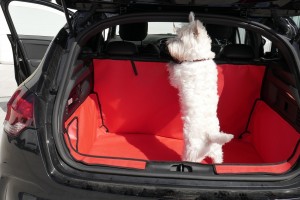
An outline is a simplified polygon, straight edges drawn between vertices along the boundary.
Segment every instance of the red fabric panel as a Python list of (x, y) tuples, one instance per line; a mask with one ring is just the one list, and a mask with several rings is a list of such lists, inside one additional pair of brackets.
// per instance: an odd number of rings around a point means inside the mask
[[(169, 161), (180, 161), (180, 154), (183, 144), (182, 140), (178, 140), (174, 139), (151, 135), (135, 134), (124, 134), (102, 133), (92, 147), (89, 156), (83, 156), (70, 148), (69, 140), (65, 137), (72, 156), (73, 156), (75, 160), (88, 164), (96, 164), (139, 169), (145, 169), (146, 162), (146, 160)], [(251, 145), (239, 140), (235, 139), (224, 146), (224, 164), (215, 166), (215, 169), (218, 174), (235, 173), (272, 173), (279, 174), (287, 172), (296, 162), (300, 153), (300, 148), (298, 147), (292, 158), (286, 162), (275, 164), (265, 164)], [(127, 158), (144, 159), (145, 161), (139, 160), (123, 160)], [(233, 162), (244, 163), (244, 165), (240, 164), (236, 165), (232, 164), (229, 165), (225, 163), (235, 163)], [(108, 156), (113, 158), (97, 157), (95, 156)], [(252, 163), (262, 163), (259, 165), (249, 165)]]
[(77, 143), (78, 139), (77, 132), (78, 134), (78, 119), (73, 117), (74, 118), (69, 118), (71, 119), (67, 121), (66, 125), (69, 139), (70, 139), (71, 144), (74, 148), (78, 150), (77, 147), (78, 147)]
[[(163, 137), (154, 135), (138, 134), (119, 134), (102, 132), (101, 129), (98, 129), (97, 137), (91, 147), (90, 150), (85, 157), (76, 154), (74, 149), (72, 155), (78, 160), (91, 164), (107, 164), (112, 163), (115, 167), (119, 161), (124, 164), (121, 165), (124, 166), (125, 161), (121, 159), (110, 159), (96, 158), (96, 156), (100, 156), (104, 157), (106, 156), (114, 158), (135, 159), (158, 161), (181, 161), (181, 155), (183, 147), (183, 140)], [(241, 163), (261, 163), (262, 161), (258, 154), (252, 146), (240, 140), (234, 139), (233, 141), (225, 145), (224, 150), (224, 163), (231, 163), (238, 162)], [(207, 164), (211, 162), (203, 162)], [(130, 166), (133, 163), (129, 162)]]
[(297, 143), (300, 138), (298, 132), (288, 123), (266, 104), (262, 101), (258, 101), (252, 116), (251, 121), (249, 125), (249, 131), (252, 135), (253, 144), (256, 149), (266, 163), (281, 162), (291, 156)]
[(181, 154), (183, 146), (183, 141), (178, 139), (169, 138), (148, 134), (130, 134), (100, 133), (100, 137), (94, 144), (89, 153), (91, 155), (110, 156), (114, 157), (131, 158), (146, 160), (167, 161), (181, 161)]
[(260, 156), (256, 150), (251, 143), (243, 141), (244, 140), (238, 139), (233, 139), (233, 140), (223, 146), (223, 153), (224, 151), (223, 157), (224, 163), (264, 163), (263, 159)]
[(275, 164), (265, 165), (267, 164), (257, 165), (228, 165), (224, 164), (215, 166), (215, 170), (217, 174), (235, 174), (240, 173), (238, 174), (245, 173), (243, 174), (250, 173), (265, 173), (282, 174), (287, 172), (294, 166), (296, 162), (299, 158), (300, 152), (300, 150), (299, 145), (296, 151), (293, 155), (291, 159), (290, 159), (286, 162)]
[[(180, 161), (183, 144), (183, 140), (159, 136), (150, 134), (106, 133), (101, 127), (100, 119), (98, 106), (95, 94), (91, 94), (82, 104), (66, 123), (68, 125), (68, 134), (65, 134), (65, 140), (71, 154), (75, 160), (88, 164), (96, 164), (139, 169), (145, 169), (147, 160), (155, 161)], [(275, 112), (262, 102), (258, 102), (253, 113), (250, 128), (251, 132), (249, 136), (242, 139), (234, 139), (223, 147), (224, 155), (224, 164), (216, 166), (216, 172), (221, 174), (226, 173), (253, 173), (257, 172), (276, 173), (283, 173), (289, 170), (294, 164), (298, 158), (300, 151), (300, 147), (291, 159), (287, 162), (276, 164), (263, 164), (265, 163), (271, 163), (259, 155), (263, 155), (260, 149), (256, 149), (251, 142), (255, 142), (256, 137), (269, 137), (267, 138), (259, 138), (266, 147), (263, 153), (267, 153), (274, 156), (277, 160), (284, 161), (290, 156), (299, 138), (298, 134)], [(275, 152), (272, 150), (279, 144), (269, 135), (273, 133), (277, 141), (286, 141), (290, 144), (283, 145)], [(78, 133), (79, 147), (76, 152), (76, 132), (78, 128)], [(285, 130), (285, 132), (276, 126), (273, 129), (270, 123), (277, 124)], [(227, 164), (225, 163), (239, 163), (239, 165)], [(208, 159), (201, 163), (210, 163)], [(256, 130), (253, 125), (261, 127)], [(72, 120), (77, 117), (79, 120)], [(261, 164), (259, 165), (250, 165), (252, 164)], [(281, 152), (289, 152), (283, 154)], [(248, 165), (241, 165), (243, 163)]]
[(68, 148), (72, 156), (76, 161), (91, 165), (91, 164), (102, 165), (106, 165), (118, 167), (132, 168), (137, 169), (145, 169), (146, 163), (146, 161), (131, 160), (103, 157), (88, 155), (81, 154), (81, 153), (75, 150), (74, 146), (71, 146), (70, 141), (67, 134), (65, 134), (64, 137)]
[(135, 133), (154, 134), (167, 137), (176, 138), (182, 138), (182, 123), (180, 113), (180, 108), (178, 100), (177, 90), (170, 85), (168, 79), (168, 75), (166, 63), (140, 62), (134, 62), (138, 72), (138, 76), (135, 76), (132, 67), (131, 61), (125, 60), (94, 60), (94, 70), (95, 78), (94, 89), (99, 95), (100, 100), (104, 116), (105, 124), (111, 132), (122, 133)]
[(220, 97), (217, 111), (220, 124), (221, 130), (227, 133), (234, 134), (236, 138), (243, 132), (244, 132), (253, 106), (256, 99), (260, 98), (260, 94), (263, 76), (266, 68), (262, 66), (244, 65), (223, 64), (218, 66), (219, 76), (218, 82)]
[(88, 157), (84, 157), (86, 158), (82, 161), (85, 163), (90, 164), (98, 164), (110, 166), (127, 168), (140, 169), (145, 169), (146, 167), (146, 161), (129, 160), (123, 159), (104, 158), (98, 158)]
[[(156, 161), (181, 161), (181, 156), (183, 145), (183, 140), (168, 138), (154, 135), (134, 134), (123, 134), (107, 133), (101, 132), (99, 128), (97, 135), (99, 136), (95, 141), (87, 154), (88, 156), (82, 157), (73, 150), (72, 155), (78, 160), (91, 164), (111, 164), (116, 167), (119, 160), (121, 162), (120, 166), (129, 166), (125, 165), (126, 161), (121, 159), (97, 158), (97, 156), (128, 159), (136, 159)], [(237, 139), (235, 139), (224, 146), (224, 163), (262, 163), (263, 161), (250, 143), (247, 143)], [(132, 167), (132, 162), (129, 160), (130, 167)], [(209, 159), (203, 163), (210, 163)]]
[[(127, 60), (94, 60), (94, 75), (95, 81), (94, 90), (99, 94), (105, 120), (105, 124), (111, 132), (124, 133), (138, 133), (153, 134), (173, 138), (182, 139), (182, 124), (178, 94), (178, 91), (169, 84), (167, 67), (167, 63), (155, 62), (134, 62), (138, 73), (138, 77), (134, 74), (131, 61)], [(248, 118), (255, 99), (259, 98), (262, 80), (265, 69), (264, 67), (245, 65), (241, 66), (224, 64), (217, 67), (219, 71), (218, 90), (220, 95), (220, 99), (218, 107), (218, 115), (222, 131), (233, 134), (237, 137), (245, 130)]]
[[(97, 128), (101, 126), (101, 119), (100, 112), (97, 100), (97, 96), (94, 94), (90, 94), (87, 98), (80, 106), (69, 118), (66, 122), (66, 126), (69, 126), (68, 125), (72, 119), (77, 117), (78, 119), (78, 150), (82, 153), (88, 153), (96, 138), (97, 132)], [(74, 124), (69, 128), (68, 132), (71, 138), (73, 138), (73, 135), (76, 135), (76, 128), (74, 128)]]
[[(121, 167), (144, 169), (146, 162), (138, 160), (125, 160), (119, 158), (126, 158), (146, 160), (169, 161), (180, 161), (182, 146), (182, 124), (177, 92), (169, 83), (166, 63), (146, 62), (134, 62), (139, 76), (134, 75), (131, 61), (119, 60), (94, 60), (95, 85), (94, 89), (99, 95), (104, 117), (105, 124), (109, 129), (111, 133), (106, 133), (100, 128), (101, 124), (100, 112), (97, 101), (96, 95), (90, 95), (75, 112), (65, 124), (69, 124), (74, 117), (78, 117), (78, 138), (76, 138), (76, 123), (71, 123), (68, 131), (70, 139), (65, 135), (66, 142), (72, 155), (76, 160), (90, 164), (102, 164)], [(224, 163), (245, 163), (249, 164), (277, 162), (286, 160), (291, 154), (299, 138), (298, 133), (275, 112), (262, 102), (257, 103), (249, 128), (250, 136), (241, 140), (235, 139), (224, 146)], [(218, 65), (219, 74), (218, 89), (220, 96), (218, 108), (218, 116), (220, 120), (221, 129), (225, 132), (231, 133), (237, 136), (244, 131), (254, 102), (260, 95), (260, 90), (265, 67), (246, 65)], [(243, 165), (219, 165), (215, 167), (219, 173), (229, 173), (228, 171), (240, 173), (267, 171), (271, 173), (280, 173), (293, 165), (281, 163), (277, 165), (259, 166), (251, 167)], [(79, 153), (70, 147), (76, 145), (78, 139)], [(107, 156), (116, 158), (100, 158), (96, 156)], [(278, 148), (279, 144), (282, 148)]]
[(80, 155), (76, 153), (76, 151), (75, 147), (70, 139), (68, 134), (64, 134), (64, 137), (66, 145), (67, 146), (69, 151), (71, 155), (75, 160), (79, 161), (85, 158), (85, 156)]

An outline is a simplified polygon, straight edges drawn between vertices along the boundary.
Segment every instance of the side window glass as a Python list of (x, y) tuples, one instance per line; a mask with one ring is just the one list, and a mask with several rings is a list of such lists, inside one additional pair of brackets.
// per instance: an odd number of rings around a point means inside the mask
[(239, 28), (237, 29), (236, 40), (236, 44), (245, 44), (246, 32), (244, 28)]
[(292, 17), (292, 18), (294, 22), (295, 22), (299, 29), (300, 27), (300, 16), (296, 16)]
[(46, 6), (32, 3), (15, 1), (12, 1), (9, 5), (9, 12), (11, 17), (15, 28), (18, 35), (25, 35), (48, 36), (55, 36), (58, 32), (64, 25), (66, 22), (65, 16), (64, 16), (63, 12), (57, 10)]
[(102, 34), (104, 41), (107, 41), (108, 39), (109, 28), (105, 29), (103, 32), (102, 30)]
[(264, 47), (263, 45), (264, 52), (265, 54), (272, 51), (271, 50), (272, 45), (271, 41), (264, 37), (263, 36), (264, 43)]

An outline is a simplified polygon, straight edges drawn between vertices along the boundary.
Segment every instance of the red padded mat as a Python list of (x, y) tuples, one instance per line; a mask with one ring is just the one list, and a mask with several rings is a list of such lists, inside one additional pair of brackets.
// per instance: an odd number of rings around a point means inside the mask
[[(105, 124), (111, 132), (122, 133), (140, 133), (153, 134), (168, 137), (182, 139), (182, 124), (178, 94), (178, 91), (170, 85), (168, 78), (167, 63), (159, 62), (134, 62), (138, 73), (137, 77), (134, 73), (132, 67), (132, 62), (128, 60), (96, 60), (94, 62), (94, 90), (99, 96), (103, 111)], [(243, 65), (234, 65), (224, 64), (218, 66), (219, 75), (218, 80), (218, 88), (220, 96), (218, 107), (218, 115), (222, 131), (233, 134), (237, 137), (244, 131), (253, 105), (255, 100), (260, 97), (260, 90), (265, 69), (263, 66)]]
[[(126, 167), (140, 169), (144, 169), (147, 161), (180, 161), (183, 146), (182, 135), (182, 124), (177, 92), (169, 83), (166, 63), (140, 62), (134, 62), (138, 72), (137, 77), (133, 71), (131, 62), (122, 60), (94, 60), (94, 75), (95, 83), (94, 90), (99, 96), (99, 102), (96, 94), (90, 94), (87, 98), (66, 122), (67, 132), (65, 139), (71, 154), (75, 160), (88, 164), (101, 164), (120, 167)], [(298, 133), (275, 112), (264, 103), (259, 101), (256, 106), (249, 125), (249, 134), (241, 139), (234, 139), (224, 146), (224, 165), (216, 165), (217, 173), (238, 173), (259, 172), (257, 166), (261, 166), (262, 172), (278, 173), (292, 166), (294, 162), (285, 162), (292, 154), (299, 139)], [(246, 65), (229, 65), (225, 64), (218, 66), (219, 75), (218, 86), (220, 97), (218, 108), (218, 115), (222, 131), (234, 134), (236, 138), (245, 131), (246, 126), (250, 113), (255, 101), (260, 95), (260, 90), (265, 67)], [(102, 126), (99, 104), (101, 102), (103, 121), (109, 132)], [(282, 162), (278, 167), (265, 163)], [(239, 163), (239, 165), (226, 165), (226, 163)], [(262, 164), (254, 167), (250, 164)], [(202, 163), (211, 163), (207, 160)]]
[[(180, 139), (170, 138), (151, 134), (133, 133), (107, 133), (103, 127), (99, 123), (100, 119), (99, 110), (97, 99), (95, 94), (91, 94), (72, 115), (67, 122), (67, 132), (65, 135), (65, 140), (72, 156), (78, 161), (88, 164), (99, 164), (140, 169), (144, 169), (148, 160), (157, 161), (180, 161), (181, 154), (184, 142)], [(295, 162), (295, 157), (299, 156), (299, 151), (291, 160), (287, 161), (292, 154), (297, 142), (299, 139), (298, 133), (291, 127), (275, 112), (264, 103), (260, 101), (256, 105), (249, 129), (251, 132), (248, 137), (243, 137), (243, 139), (234, 139), (223, 147), (225, 165), (216, 165), (217, 173), (236, 173), (259, 172), (259, 168), (264, 172), (273, 173), (278, 173), (292, 166)], [(277, 143), (272, 139), (265, 138), (263, 149), (256, 148), (255, 138), (260, 137), (264, 137), (270, 133), (277, 136), (278, 141), (283, 140), (285, 144), (274, 153), (273, 149)], [(282, 163), (273, 165), (267, 164), (272, 161), (282, 161)], [(226, 165), (226, 163), (239, 163), (239, 165)], [(286, 128), (283, 132), (277, 125)], [(252, 126), (253, 123), (257, 123), (254, 130)], [(269, 123), (278, 124), (273, 127)], [(208, 159), (202, 163), (210, 163)], [(250, 164), (260, 164), (261, 168), (256, 165)], [(270, 158), (265, 156), (270, 154)], [(282, 139), (283, 138), (291, 138), (289, 139)]]

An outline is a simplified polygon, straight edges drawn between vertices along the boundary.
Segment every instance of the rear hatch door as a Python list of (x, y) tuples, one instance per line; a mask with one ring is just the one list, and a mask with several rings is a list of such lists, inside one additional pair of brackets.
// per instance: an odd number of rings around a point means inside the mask
[(17, 84), (21, 83), (32, 74), (40, 63), (49, 45), (53, 38), (66, 23), (65, 15), (61, 6), (47, 1), (30, 0), (30, 1), (13, 1), (1, 0), (1, 6), (11, 33), (7, 35), (11, 45), (14, 59), (15, 77)]

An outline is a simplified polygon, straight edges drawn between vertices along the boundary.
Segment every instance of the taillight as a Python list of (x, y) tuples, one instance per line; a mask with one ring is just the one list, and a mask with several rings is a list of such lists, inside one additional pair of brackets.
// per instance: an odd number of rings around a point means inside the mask
[(4, 122), (4, 131), (8, 134), (15, 137), (20, 135), (20, 134), (25, 128), (34, 126), (33, 125), (33, 109), (34, 97), (33, 93), (29, 93), (27, 89), (25, 87), (21, 87), (15, 92), (9, 101), (7, 105), (7, 113)]

